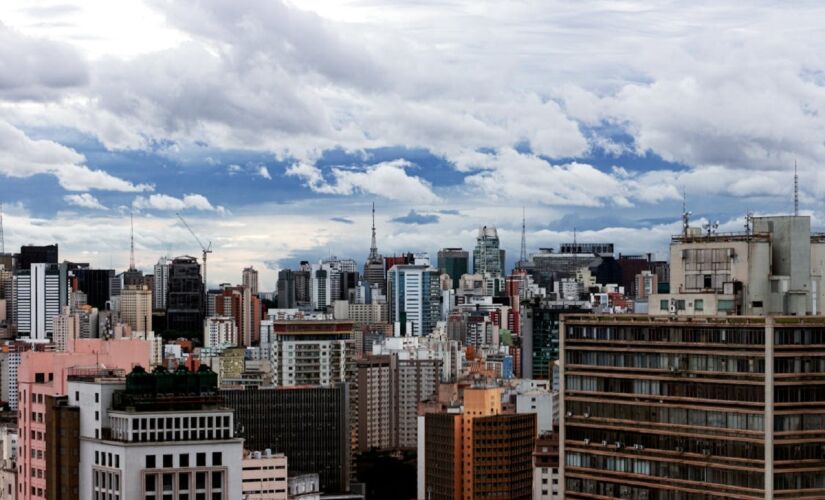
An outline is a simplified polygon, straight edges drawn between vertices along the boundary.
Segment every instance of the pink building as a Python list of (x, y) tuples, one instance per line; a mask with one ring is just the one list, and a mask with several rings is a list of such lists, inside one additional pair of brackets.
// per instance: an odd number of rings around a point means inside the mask
[(28, 351), (21, 354), (21, 360), (17, 375), (18, 379), (18, 499), (44, 499), (46, 495), (46, 428), (45, 417), (47, 396), (66, 396), (67, 380), (70, 369), (98, 367), (130, 371), (137, 364), (148, 367), (150, 358), (150, 345), (148, 341), (131, 339), (115, 340), (91, 339), (78, 339), (63, 352)]

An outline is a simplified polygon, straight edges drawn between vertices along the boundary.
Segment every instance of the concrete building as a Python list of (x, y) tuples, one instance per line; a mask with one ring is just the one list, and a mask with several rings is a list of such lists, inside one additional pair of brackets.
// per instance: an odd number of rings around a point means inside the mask
[(825, 343), (825, 318), (796, 316), (659, 318), (648, 316), (616, 315), (565, 315), (562, 328), (560, 435), (564, 499), (599, 498), (815, 498), (821, 495), (825, 473), (825, 436), (821, 433), (825, 402), (822, 371), (825, 366), (825, 354), (816, 347)]
[(69, 376), (69, 403), (79, 408), (80, 453), (79, 470), (79, 498), (218, 498), (222, 499), (241, 498), (241, 483), (243, 440), (235, 437), (234, 412), (225, 406), (217, 390), (216, 375), (204, 366), (197, 372), (188, 372), (185, 368), (172, 372), (160, 370), (149, 373), (137, 366), (125, 378), (92, 372)]
[(211, 348), (234, 346), (238, 346), (238, 332), (236, 323), (234, 318), (226, 316), (216, 316), (206, 318), (204, 322), (204, 347)]
[(60, 313), (60, 287), (67, 288), (67, 283), (60, 283), (60, 274), (57, 266), (43, 263), (31, 263), (30, 268), (18, 270), (14, 277), (15, 287), (15, 316), (17, 323), (17, 335), (37, 340), (47, 340), (52, 338), (53, 318)]
[(107, 301), (110, 299), (110, 284), (115, 275), (114, 270), (108, 269), (93, 269), (83, 268), (74, 270), (74, 274), (76, 281), (77, 289), (86, 294), (86, 303), (100, 310), (105, 309)]
[(533, 500), (562, 500), (561, 485), (559, 443), (559, 437), (558, 428), (553, 432), (541, 434), (536, 441), (533, 457), (534, 472), (533, 477)]
[(238, 345), (250, 346), (260, 338), (261, 304), (259, 298), (251, 293), (251, 289), (244, 286), (234, 286), (222, 285), (221, 289), (215, 296), (214, 316), (228, 316), (235, 319), (238, 335)]
[(80, 317), (72, 312), (67, 305), (62, 313), (53, 318), (53, 339), (55, 346), (55, 350), (62, 351), (73, 350), (73, 345), (76, 339), (80, 338)]
[(154, 279), (152, 291), (153, 299), (153, 309), (158, 310), (165, 310), (167, 305), (167, 300), (169, 277), (170, 260), (165, 256), (160, 258), (154, 267)]
[(169, 265), (169, 278), (167, 286), (167, 329), (180, 333), (180, 335), (194, 338), (202, 335), (203, 325), (203, 318), (205, 307), (204, 300), (204, 285), (202, 279), (200, 265), (195, 257), (187, 256), (174, 258)]
[(64, 396), (68, 394), (67, 382), (68, 376), (73, 369), (104, 366), (110, 369), (128, 369), (137, 364), (146, 365), (149, 359), (149, 343), (139, 340), (120, 340), (80, 339), (75, 342), (73, 351), (61, 352), (27, 351), (22, 353), (17, 375), (18, 399), (19, 470), (29, 472), (18, 477), (18, 499), (45, 499), (47, 494), (46, 481), (47, 473), (46, 398)]
[(272, 454), (269, 449), (262, 451), (246, 452), (242, 462), (242, 498), (246, 500), (288, 500), (288, 461), (286, 456), (282, 454)]
[(15, 425), (5, 425), (0, 428), (0, 469), (0, 499), (7, 500), (13, 500), (17, 498), (17, 469), (16, 465), (17, 455), (17, 441), (18, 443), (17, 428)]
[(277, 386), (321, 385), (328, 386), (343, 382), (352, 382), (354, 376), (355, 348), (353, 325), (351, 321), (305, 320), (273, 321), (273, 337), (271, 350), (272, 370), (272, 383)]
[(537, 297), (530, 302), (522, 305), (521, 310), (522, 314), (521, 321), (521, 373), (523, 378), (549, 380), (551, 376), (551, 364), (559, 358), (560, 332), (561, 318), (562, 314), (590, 312), (590, 302), (582, 301), (558, 301)]
[(258, 277), (258, 271), (251, 266), (250, 267), (244, 268), (242, 272), (242, 286), (249, 289), (252, 295), (258, 295), (259, 290)]
[(153, 331), (152, 324), (152, 292), (146, 285), (128, 285), (121, 291), (120, 300), (120, 315), (121, 321), (129, 325), (133, 332), (146, 332)]
[(649, 313), (655, 315), (765, 315), (770, 314), (821, 315), (825, 289), (822, 278), (825, 267), (825, 235), (811, 233), (809, 216), (752, 217), (747, 232), (731, 234), (718, 234), (688, 227), (682, 234), (672, 238), (670, 249), (670, 292), (666, 294), (652, 294), (649, 299)]
[(333, 317), (338, 320), (352, 320), (356, 328), (366, 325), (386, 323), (389, 321), (389, 306), (386, 302), (382, 303), (377, 302), (369, 303), (352, 303), (342, 300), (334, 301), (333, 308)]
[(658, 275), (651, 271), (645, 270), (635, 276), (635, 296), (636, 300), (647, 300), (652, 295), (658, 293)]
[(319, 474), (308, 473), (310, 474), (301, 474), (289, 477), (288, 483), (289, 500), (321, 500), (320, 485)]
[(295, 272), (289, 269), (283, 269), (278, 272), (277, 289), (277, 298), (278, 308), (283, 309), (291, 309), (297, 307), (296, 296), (296, 287)]
[(288, 457), (290, 471), (313, 471), (320, 476), (320, 489), (326, 494), (349, 492), (351, 465), (351, 451), (348, 389), (345, 383), (333, 387), (249, 388), (228, 389), (221, 391), (225, 404), (234, 410), (237, 421), (243, 430), (242, 435), (248, 448), (257, 449), (270, 449), (276, 453), (282, 453)]
[(462, 410), (425, 413), (421, 418), (424, 424), (423, 437), (423, 461), (418, 460), (424, 471), (418, 493), (418, 499), (469, 500), (491, 498), (532, 499), (533, 452), (536, 435), (535, 415), (506, 414), (502, 412), (500, 388), (467, 388), (464, 392), (464, 405)]

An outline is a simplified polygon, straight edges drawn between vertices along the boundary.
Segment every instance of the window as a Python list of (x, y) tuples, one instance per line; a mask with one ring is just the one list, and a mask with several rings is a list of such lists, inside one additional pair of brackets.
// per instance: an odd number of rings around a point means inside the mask
[(759, 300), (761, 301), (752, 301), (751, 306), (754, 308), (762, 308), (763, 306), (763, 301)]
[(220, 452), (213, 452), (212, 455), (212, 466), (221, 466), (222, 464), (222, 453)]
[(206, 465), (206, 453), (197, 453), (196, 456), (196, 466), (201, 467), (205, 467)]
[(99, 415), (99, 411), (95, 411), (95, 421), (99, 421), (100, 420)]
[(704, 308), (703, 299), (696, 299), (694, 302), (694, 311), (704, 311)]
[(731, 299), (719, 299), (718, 303), (717, 308), (720, 311), (734, 311), (734, 301)]
[(189, 465), (189, 454), (180, 454), (179, 457), (179, 467), (188, 467)]
[(75, 394), (75, 401), (78, 402), (79, 402), (79, 391), (76, 391)]
[(95, 393), (95, 403), (99, 403), (99, 393)]
[(153, 455), (147, 455), (145, 458), (145, 468), (150, 469), (154, 469), (156, 466), (156, 457)]
[(172, 468), (173, 466), (173, 455), (171, 454), (164, 454), (163, 457), (163, 464), (164, 468)]
[(669, 309), (669, 301), (666, 299), (662, 300), (660, 300), (660, 310), (663, 311), (668, 311)]

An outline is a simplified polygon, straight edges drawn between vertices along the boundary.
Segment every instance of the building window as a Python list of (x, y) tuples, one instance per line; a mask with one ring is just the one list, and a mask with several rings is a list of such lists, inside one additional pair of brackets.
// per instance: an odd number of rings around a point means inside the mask
[(99, 403), (99, 393), (95, 393), (95, 403)]
[(171, 454), (167, 454), (163, 455), (163, 464), (164, 468), (172, 468), (173, 466), (173, 455)]
[(180, 454), (179, 457), (179, 467), (188, 467), (189, 465), (189, 454)]
[(212, 455), (212, 466), (221, 466), (222, 464), (222, 453), (220, 452), (213, 452)]
[(154, 469), (156, 466), (156, 457), (153, 455), (147, 455), (145, 458), (145, 468), (150, 469)]
[(696, 299), (694, 302), (694, 310), (697, 311), (704, 311), (703, 303), (703, 299)]
[(201, 467), (205, 467), (206, 465), (206, 453), (197, 453), (196, 456), (196, 466)]
[(663, 311), (668, 311), (669, 309), (669, 301), (666, 299), (662, 300), (660, 300), (660, 310)]

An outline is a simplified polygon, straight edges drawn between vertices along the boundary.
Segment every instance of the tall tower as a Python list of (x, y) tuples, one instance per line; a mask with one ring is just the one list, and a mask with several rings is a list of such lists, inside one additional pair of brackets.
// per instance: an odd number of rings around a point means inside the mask
[(371, 244), (369, 258), (370, 260), (374, 260), (378, 258), (378, 252), (376, 238), (375, 215), (375, 206), (373, 201), (372, 206), (372, 217), (371, 240)]
[(525, 209), (523, 208), (522, 228), (521, 239), (521, 248), (520, 257), (517, 265), (517, 269), (524, 269), (527, 264), (527, 259), (526, 236), (526, 218)]
[(131, 232), (130, 241), (130, 260), (129, 271), (135, 271), (135, 263), (134, 240), (134, 231), (133, 214), (130, 210), (130, 228)]
[(380, 290), (382, 294), (386, 295), (386, 276), (383, 256), (378, 253), (377, 245), (375, 221), (375, 206), (373, 202), (372, 207), (371, 246), (369, 254), (364, 265), (363, 279), (371, 286), (377, 286)]

